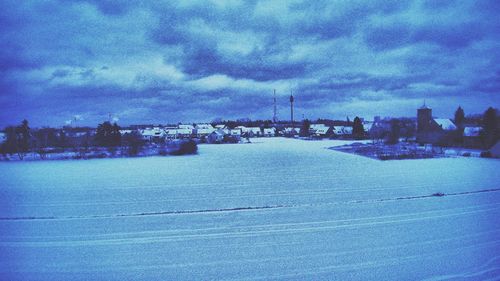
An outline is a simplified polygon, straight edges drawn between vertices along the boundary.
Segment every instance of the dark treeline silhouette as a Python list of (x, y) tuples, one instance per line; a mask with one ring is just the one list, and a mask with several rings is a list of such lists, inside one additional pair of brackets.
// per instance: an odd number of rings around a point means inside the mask
[[(23, 120), (19, 126), (9, 126), (4, 129), (5, 139), (0, 145), (0, 154), (6, 160), (15, 155), (22, 161), (28, 153), (32, 153), (42, 159), (46, 159), (48, 154), (58, 154), (60, 158), (74, 158), (78, 159), (99, 158), (119, 156), (127, 156), (150, 155), (156, 144), (148, 143), (137, 130), (133, 130), (129, 133), (122, 135), (120, 132), (120, 126), (115, 123), (105, 122), (98, 124), (97, 129), (86, 127), (63, 127), (62, 129), (48, 128), (31, 129), (27, 120)], [(193, 143), (188, 144), (186, 148), (184, 143), (189, 141), (179, 141), (173, 145), (174, 149), (168, 149), (168, 143), (162, 143), (162, 149), (168, 150), (169, 154), (174, 154), (179, 155), (196, 153), (196, 149), (192, 149)], [(60, 156), (68, 153), (72, 156)], [(193, 146), (197, 146), (195, 142)]]
[(17, 154), (21, 160), (23, 159), (30, 149), (30, 128), (27, 120), (23, 120), (20, 126), (10, 126), (5, 129), (5, 140), (1, 146), (2, 154)]
[(111, 124), (111, 123), (107, 121), (103, 123), (98, 125), (95, 136), (95, 141), (97, 145), (105, 147), (111, 147), (120, 146), (121, 144), (121, 140), (120, 127), (116, 124), (118, 123)]
[(484, 112), (482, 123), (483, 127), (483, 131), (481, 132), (481, 136), (483, 143), (484, 147), (490, 147), (494, 145), (498, 140), (500, 136), (499, 123), (497, 114), (497, 110), (491, 107)]
[[(76, 154), (78, 158), (116, 156), (114, 155), (133, 156), (141, 155), (145, 149), (149, 149), (153, 146), (161, 146), (160, 153), (167, 154), (173, 154), (167, 146), (173, 142), (155, 142), (142, 136), (139, 129), (145, 126), (129, 126), (127, 133), (123, 133), (118, 123), (105, 122), (98, 124), (97, 128), (83, 127), (43, 128), (31, 129), (27, 120), (23, 120), (19, 125), (3, 128), (4, 139), (0, 146), (0, 154), (6, 159), (10, 156), (16, 155), (20, 159), (24, 159), (28, 153), (34, 153), (44, 160), (49, 153), (64, 153), (71, 152)], [(362, 118), (356, 116), (352, 121), (347, 118), (343, 120), (319, 119), (313, 121), (306, 119), (292, 123), (287, 120), (273, 122), (269, 120), (252, 120), (245, 118), (234, 120), (214, 120), (211, 125), (218, 125), (223, 124), (232, 129), (238, 126), (266, 128), (277, 128), (277, 135), (292, 137), (297, 136), (308, 138), (324, 137), (348, 139), (370, 139), (377, 143), (395, 144), (404, 138), (406, 142), (414, 140), (417, 133), (416, 118), (378, 118), (372, 122), (364, 122)], [(497, 143), (500, 137), (500, 117), (495, 108), (490, 107), (482, 114), (468, 115), (460, 105), (455, 112), (452, 120), (457, 128), (436, 145), (444, 146), (453, 146), (488, 149)], [(320, 136), (314, 132), (312, 124), (323, 124), (330, 128), (328, 133)], [(334, 126), (338, 128), (348, 125), (353, 131), (340, 134), (333, 131)], [(182, 150), (192, 154), (193, 149), (188, 148), (193, 143), (184, 145)], [(197, 137), (193, 135), (176, 143), (177, 148), (179, 144)]]

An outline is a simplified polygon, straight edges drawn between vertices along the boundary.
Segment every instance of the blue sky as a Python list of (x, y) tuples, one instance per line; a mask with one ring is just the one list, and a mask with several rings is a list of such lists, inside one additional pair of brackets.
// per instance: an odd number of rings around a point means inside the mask
[(0, 4), (0, 125), (17, 124), (25, 117), (35, 126), (60, 126), (77, 114), (81, 124), (94, 125), (112, 115), (121, 124), (192, 122), (239, 118), (272, 119), (272, 93), (275, 88), (278, 96), (278, 118), (289, 118), (287, 99), (292, 89), (296, 97), (296, 117), (342, 119), (357, 115), (370, 119), (374, 116), (413, 116), (425, 99), (437, 116), (451, 117), (458, 105), (462, 105), (467, 113), (483, 113), (487, 106), (500, 106), (500, 1), (387, 1), (334, 1), (330, 0), (312, 1), (128, 1), (124, 0), (36, 1), (2, 0)]

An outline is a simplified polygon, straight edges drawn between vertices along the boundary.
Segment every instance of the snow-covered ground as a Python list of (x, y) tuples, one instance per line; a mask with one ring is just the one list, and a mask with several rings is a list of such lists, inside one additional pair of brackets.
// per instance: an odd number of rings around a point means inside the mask
[[(341, 141), (307, 141), (278, 138), (260, 138), (249, 144), (223, 145), (201, 145), (197, 156), (0, 163), (0, 280), (7, 280), (352, 280), (410, 280), (421, 279), (498, 280), (500, 273), (500, 160), (473, 158), (448, 158), (383, 162), (324, 148), (345, 143)], [(447, 195), (442, 197), (429, 196), (439, 192)]]

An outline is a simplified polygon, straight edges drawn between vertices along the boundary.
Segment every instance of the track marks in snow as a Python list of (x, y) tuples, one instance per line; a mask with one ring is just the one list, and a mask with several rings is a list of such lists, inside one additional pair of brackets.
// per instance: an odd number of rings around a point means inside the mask
[(79, 216), (48, 216), (38, 217), (34, 216), (26, 217), (0, 217), (0, 221), (17, 220), (57, 220), (80, 219), (112, 218), (127, 217), (151, 216), (170, 215), (193, 214), (206, 213), (229, 212), (244, 211), (248, 211), (285, 208), (308, 207), (330, 205), (353, 204), (370, 203), (391, 201), (404, 200), (426, 199), (436, 197), (469, 195), (473, 194), (491, 192), (499, 192), (500, 188), (496, 189), (489, 189), (470, 191), (451, 193), (441, 193), (437, 196), (436, 194), (413, 196), (377, 199), (355, 200), (340, 202), (335, 202), (311, 204), (276, 205), (258, 206), (250, 206), (229, 208), (215, 209), (191, 210), (178, 210), (151, 212), (135, 213), (119, 214), (101, 215)]
[(113, 245), (132, 244), (151, 243), (198, 240), (215, 239), (242, 238), (255, 236), (288, 234), (307, 233), (316, 233), (322, 231), (331, 231), (337, 229), (357, 229), (378, 226), (411, 223), (429, 220), (458, 217), (466, 215), (477, 214), (487, 212), (500, 211), (499, 203), (485, 208), (470, 207), (461, 208), (450, 209), (452, 210), (420, 212), (409, 214), (372, 217), (367, 218), (345, 219), (327, 221), (275, 224), (239, 227), (234, 227), (214, 228), (221, 231), (210, 232), (204, 229), (191, 231), (187, 230), (164, 232), (165, 236), (138, 237), (98, 239), (54, 241), (32, 241), (28, 242), (20, 241), (0, 242), (0, 246), (43, 247), (56, 247), (65, 246), (69, 247), (78, 246)]
[[(347, 188), (339, 189), (335, 187), (330, 188), (310, 189), (306, 191), (300, 190), (295, 191), (269, 192), (269, 188), (252, 188), (259, 192), (230, 195), (208, 194), (208, 197), (215, 197), (218, 199), (239, 199), (271, 197), (275, 198), (280, 197), (313, 196), (322, 195), (346, 194), (365, 193), (370, 192), (374, 193), (382, 191), (389, 191), (412, 190), (420, 188), (424, 188), (428, 185), (422, 184), (414, 184), (405, 186), (389, 187), (363, 188)], [(59, 201), (56, 203), (46, 203), (42, 204), (30, 203), (20, 203), (15, 205), (29, 207), (62, 207), (66, 206), (70, 207), (75, 206), (89, 206), (112, 205), (141, 204), (139, 203), (156, 203), (200, 201), (200, 197), (186, 196), (178, 196), (178, 197), (163, 199), (122, 200), (114, 200), (85, 202), (71, 201)], [(246, 190), (250, 188), (251, 184), (247, 184), (243, 185), (231, 185), (232, 190)], [(439, 184), (440, 188), (446, 188), (453, 187), (454, 183), (448, 183), (444, 184)], [(208, 188), (213, 186), (205, 186), (205, 190), (211, 190)], [(467, 184), (474, 185), (473, 180)], [(277, 186), (275, 184), (271, 186)], [(167, 185), (165, 188), (169, 188)]]

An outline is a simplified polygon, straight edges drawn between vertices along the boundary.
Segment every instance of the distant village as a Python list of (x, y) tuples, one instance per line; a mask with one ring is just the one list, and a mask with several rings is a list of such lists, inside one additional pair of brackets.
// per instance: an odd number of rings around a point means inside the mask
[[(97, 128), (70, 126), (59, 128), (43, 128), (31, 129), (26, 119), (21, 125), (7, 127), (0, 134), (0, 153), (4, 159), (25, 158), (30, 152), (43, 160), (52, 153), (64, 154), (72, 152), (73, 158), (84, 158), (118, 156), (132, 156), (158, 154), (165, 155), (179, 151), (180, 147), (189, 142), (192, 147), (202, 143), (213, 144), (251, 142), (252, 138), (286, 137), (306, 140), (329, 139), (358, 140), (369, 140), (371, 145), (377, 145), (379, 150), (402, 143), (416, 147), (454, 147), (476, 149), (484, 157), (500, 157), (499, 144), (500, 120), (496, 109), (490, 107), (481, 115), (465, 115), (464, 110), (459, 106), (453, 118), (437, 118), (433, 116), (431, 108), (425, 104), (416, 110), (416, 117), (404, 118), (384, 118), (376, 117), (372, 120), (365, 120), (359, 117), (343, 120), (320, 119), (313, 121), (307, 120), (295, 121), (293, 114), (293, 97), (290, 96), (290, 120), (280, 121), (276, 119), (276, 108), (273, 120), (261, 120), (253, 121), (248, 119), (230, 120), (220, 120), (209, 123), (164, 125), (137, 125), (121, 127), (108, 121), (101, 123)], [(186, 153), (195, 153), (197, 148), (192, 148)]]

